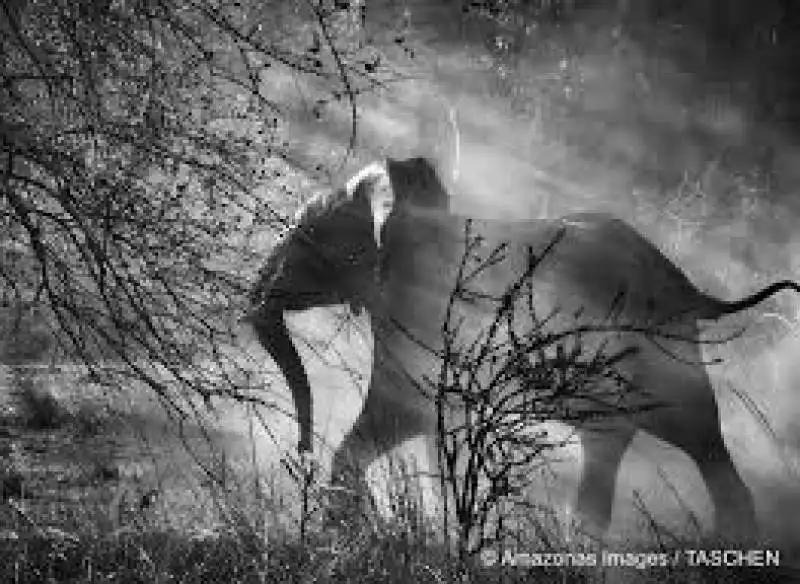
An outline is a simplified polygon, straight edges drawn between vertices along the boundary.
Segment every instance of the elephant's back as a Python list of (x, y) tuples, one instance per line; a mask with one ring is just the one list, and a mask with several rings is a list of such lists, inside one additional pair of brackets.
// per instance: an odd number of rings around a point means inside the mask
[[(392, 251), (392, 263), (385, 281), (385, 311), (393, 318), (435, 345), (449, 307), (473, 329), (490, 319), (499, 305), (497, 301), (517, 283), (527, 280), (518, 293), (523, 304), (528, 295), (538, 318), (546, 317), (555, 311), (569, 316), (580, 312), (581, 323), (604, 322), (613, 311), (621, 322), (634, 325), (663, 321), (701, 306), (708, 299), (694, 287), (685, 274), (648, 240), (624, 221), (603, 213), (581, 213), (555, 220), (509, 221), (475, 221), (452, 217), (436, 222), (417, 222), (401, 232), (409, 238)], [(531, 278), (524, 277), (527, 269)]]
[[(708, 300), (691, 282), (685, 273), (639, 232), (621, 219), (603, 213), (581, 213), (567, 216), (552, 223), (543, 231), (548, 238), (557, 224), (560, 237), (533, 272), (534, 285), (549, 289), (554, 301), (567, 309), (586, 309), (588, 317), (593, 313), (603, 319), (613, 307), (629, 322), (637, 324), (652, 322), (653, 317), (664, 320), (700, 307)], [(530, 238), (530, 247), (544, 252), (549, 244), (533, 229)]]

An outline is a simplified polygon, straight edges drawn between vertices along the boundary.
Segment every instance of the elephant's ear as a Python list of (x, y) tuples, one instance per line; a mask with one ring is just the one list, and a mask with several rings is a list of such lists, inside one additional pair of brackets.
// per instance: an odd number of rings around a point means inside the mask
[(374, 236), (377, 246), (381, 248), (381, 232), (394, 206), (395, 198), (388, 172), (385, 164), (381, 162), (373, 162), (363, 168), (346, 182), (345, 189), (348, 195), (355, 203), (364, 205), (370, 209), (372, 219)]

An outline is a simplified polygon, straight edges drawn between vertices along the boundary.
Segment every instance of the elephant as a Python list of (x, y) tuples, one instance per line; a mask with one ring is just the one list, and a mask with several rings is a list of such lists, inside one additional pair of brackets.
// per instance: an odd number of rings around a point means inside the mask
[[(485, 293), (464, 304), (465, 321), (475, 330), (491, 319), (491, 310), (481, 298), (498, 298), (534, 256), (538, 262), (532, 275), (533, 303), (538, 314), (554, 314), (554, 327), (606, 323), (611, 309), (631, 327), (596, 335), (595, 344), (628, 353), (615, 366), (633, 385), (646, 389), (661, 406), (592, 422), (574, 424), (585, 455), (575, 508), (576, 515), (603, 534), (609, 526), (619, 464), (636, 431), (643, 430), (684, 451), (697, 464), (715, 508), (715, 525), (720, 534), (753, 534), (757, 527), (753, 498), (731, 459), (721, 433), (718, 406), (699, 350), (700, 323), (751, 308), (781, 290), (800, 291), (798, 283), (782, 280), (738, 301), (721, 301), (697, 289), (684, 272), (628, 223), (608, 213), (584, 212), (546, 220), (474, 220), (456, 214), (433, 162), (421, 156), (401, 160), (389, 158), (367, 165), (342, 188), (312, 202), (300, 213), (295, 227), (274, 247), (252, 290), (250, 320), (260, 342), (280, 368), (292, 393), (300, 429), (299, 450), (311, 451), (312, 404), (308, 378), (284, 322), (283, 312), (346, 303), (355, 311), (369, 311), (374, 342), (371, 378), (361, 413), (332, 457), (331, 483), (365, 488), (365, 470), (371, 462), (412, 437), (428, 437), (430, 462), (437, 460), (431, 445), (438, 423), (433, 400), (421, 388), (425, 377), (437, 370), (437, 353), (442, 347), (442, 326), (465, 246), (465, 228), (469, 225), (485, 244), (504, 246), (502, 255), (478, 275), (472, 284)], [(658, 341), (642, 330), (656, 323), (660, 330)]]

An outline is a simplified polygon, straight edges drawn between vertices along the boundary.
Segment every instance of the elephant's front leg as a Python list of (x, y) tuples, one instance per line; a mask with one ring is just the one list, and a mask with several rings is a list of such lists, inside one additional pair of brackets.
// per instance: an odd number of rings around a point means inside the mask
[(327, 523), (335, 523), (356, 518), (359, 511), (364, 509), (364, 503), (372, 498), (366, 475), (368, 467), (376, 460), (404, 442), (422, 433), (424, 429), (420, 422), (420, 416), (400, 400), (386, 400), (387, 390), (395, 397), (402, 395), (402, 391), (412, 391), (413, 387), (397, 387), (399, 383), (409, 383), (400, 377), (390, 375), (382, 366), (382, 360), (377, 355), (374, 361), (372, 378), (362, 412), (333, 455), (331, 481), (333, 498), (328, 510)]

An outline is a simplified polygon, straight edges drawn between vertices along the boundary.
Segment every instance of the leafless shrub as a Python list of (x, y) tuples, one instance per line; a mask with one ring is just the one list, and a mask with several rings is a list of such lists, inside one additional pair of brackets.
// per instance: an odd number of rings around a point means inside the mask
[[(583, 342), (588, 335), (634, 330), (631, 325), (616, 322), (613, 306), (603, 323), (556, 330), (547, 327), (554, 314), (538, 315), (533, 306), (536, 267), (561, 239), (560, 232), (540, 255), (529, 255), (528, 267), (506, 290), (501, 298), (492, 299), (494, 313), (487, 327), (473, 335), (463, 329), (457, 315), (459, 306), (482, 297), (472, 284), (479, 273), (503, 259), (504, 249), (486, 250), (479, 235), (474, 235), (468, 222), (465, 250), (442, 327), (444, 346), (438, 378), (429, 380), (435, 391), (438, 422), (437, 431), (441, 487), (444, 497), (445, 534), (452, 504), (457, 530), (457, 548), (462, 559), (472, 556), (489, 544), (503, 543), (503, 517), (514, 514), (513, 508), (519, 504), (518, 512), (526, 514), (532, 510), (519, 495), (529, 482), (532, 468), (545, 463), (549, 453), (567, 442), (551, 438), (541, 424), (553, 419), (576, 425), (591, 419), (627, 415), (658, 404), (626, 407), (624, 398), (641, 391), (616, 371), (615, 365), (630, 355), (632, 350), (607, 351), (604, 344), (588, 350)], [(602, 392), (594, 387), (602, 380)]]
[(354, 114), (358, 95), (379, 85), (385, 69), (371, 47), (356, 48), (338, 38), (341, 9), (320, 2), (306, 18), (308, 35), (286, 35), (271, 20), (292, 17), (292, 7), (279, 2), (225, 4), (203, 1), (187, 6), (165, 2), (96, 2), (81, 0), (77, 2), (0, 2), (0, 212), (0, 287), (4, 304), (36, 306), (62, 353), (88, 367), (93, 381), (112, 390), (137, 383), (156, 393), (171, 414), (181, 417), (195, 409), (188, 397), (219, 395), (242, 397), (240, 364), (219, 348), (231, 344), (252, 268), (260, 261), (260, 250), (252, 245), (253, 238), (287, 222), (274, 205), (276, 198), (256, 195), (258, 189), (281, 187), (288, 172), (314, 172), (309, 161), (283, 135), (287, 112), (265, 91), (264, 72), (277, 68), (320, 82), (330, 103), (344, 103)]

